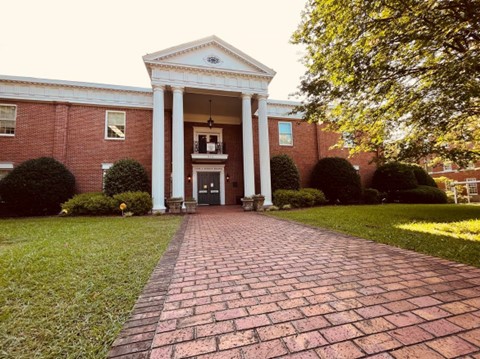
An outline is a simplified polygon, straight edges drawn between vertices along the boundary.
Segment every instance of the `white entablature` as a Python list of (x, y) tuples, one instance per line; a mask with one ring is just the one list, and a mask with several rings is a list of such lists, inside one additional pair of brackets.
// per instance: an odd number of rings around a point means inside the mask
[(268, 95), (268, 85), (274, 76), (275, 71), (252, 58), (236, 48), (215, 36), (211, 36), (202, 39), (143, 56), (143, 58), (151, 79), (152, 86), (168, 86), (193, 88)]

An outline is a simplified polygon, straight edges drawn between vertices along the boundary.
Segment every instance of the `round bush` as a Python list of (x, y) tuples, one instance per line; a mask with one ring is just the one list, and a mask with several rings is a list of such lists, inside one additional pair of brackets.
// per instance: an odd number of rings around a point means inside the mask
[(52, 158), (45, 157), (29, 160), (14, 168), (0, 183), (0, 196), (6, 203), (8, 210), (19, 215), (40, 215), (55, 214), (59, 212), (61, 204), (73, 196), (75, 187), (75, 179), (73, 175), (63, 164)]
[(418, 184), (419, 185), (423, 185), (433, 187), (438, 187), (437, 183), (435, 181), (432, 176), (427, 173), (427, 171), (421, 167), (417, 165), (413, 164), (407, 164), (406, 166), (410, 167), (413, 172)]
[(112, 198), (100, 192), (95, 192), (91, 193), (84, 193), (76, 195), (73, 198), (62, 204), (62, 209), (65, 210), (67, 215), (109, 215), (114, 213), (116, 208), (116, 201)]
[(399, 191), (393, 194), (393, 200), (401, 203), (422, 204), (442, 204), (447, 203), (447, 196), (445, 192), (437, 188), (429, 186), (421, 185), (416, 188), (412, 189)]
[(311, 188), (304, 188), (299, 191), (302, 193), (308, 193), (314, 197), (314, 205), (322, 205), (326, 203), (327, 203), (327, 201), (323, 192), (317, 189)]
[(119, 207), (121, 203), (125, 203), (127, 206), (124, 212), (131, 212), (136, 215), (144, 215), (148, 213), (152, 210), (153, 206), (152, 199), (149, 193), (145, 192), (125, 192), (116, 195), (113, 197), (116, 202), (116, 208), (120, 208)]
[(366, 204), (380, 204), (381, 202), (381, 196), (379, 191), (375, 189), (371, 188), (366, 188), (363, 193), (363, 202)]
[(296, 190), (300, 189), (300, 179), (299, 172), (293, 160), (287, 155), (283, 154), (284, 155), (276, 155), (271, 158), (271, 177), (272, 193), (279, 189)]
[(411, 166), (397, 162), (391, 162), (377, 168), (373, 176), (372, 183), (372, 187), (382, 192), (391, 192), (401, 190), (415, 189), (418, 185), (418, 182)]
[(361, 197), (361, 185), (360, 178), (356, 170), (346, 159), (338, 157), (327, 157), (319, 160), (316, 165), (312, 173), (312, 186), (322, 191), (330, 203), (340, 202), (341, 203), (347, 203), (358, 202)]
[(123, 159), (114, 163), (112, 167), (106, 172), (105, 179), (104, 193), (109, 196), (113, 196), (116, 194), (126, 192), (150, 192), (150, 188), (149, 179), (146, 171), (140, 163), (132, 159)]
[(273, 193), (273, 202), (275, 206), (282, 208), (286, 205), (290, 205), (292, 209), (295, 208), (312, 207), (315, 203), (315, 199), (314, 195), (305, 191), (291, 190), (284, 190), (280, 189)]

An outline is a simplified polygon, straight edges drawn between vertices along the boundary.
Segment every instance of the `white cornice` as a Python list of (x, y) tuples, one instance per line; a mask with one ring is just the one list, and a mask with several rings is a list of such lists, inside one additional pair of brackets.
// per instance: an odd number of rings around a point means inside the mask
[(58, 80), (54, 80), (24, 77), (0, 75), (0, 98), (40, 101), (58, 101), (91, 105), (101, 105), (121, 107), (148, 108), (153, 108), (153, 102), (152, 89), (125, 86), (91, 83)]

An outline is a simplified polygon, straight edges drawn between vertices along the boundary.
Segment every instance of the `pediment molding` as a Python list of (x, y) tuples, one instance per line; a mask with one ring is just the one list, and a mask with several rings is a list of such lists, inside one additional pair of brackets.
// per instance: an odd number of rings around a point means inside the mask
[[(241, 76), (251, 76), (267, 78), (270, 80), (274, 77), (275, 71), (259, 62), (248, 55), (217, 37), (215, 35), (170, 48), (150, 54), (144, 56), (143, 59), (151, 76), (151, 69), (148, 67), (161, 67), (174, 68), (180, 70), (190, 70), (194, 69), (205, 72), (225, 74), (231, 74), (235, 73)], [(223, 60), (217, 65), (204, 61), (205, 65), (197, 63), (182, 63), (173, 61), (176, 57), (180, 59), (186, 55), (200, 52), (204, 49), (210, 47), (215, 48), (241, 64), (245, 68), (241, 69), (232, 67), (231, 69), (222, 64)]]

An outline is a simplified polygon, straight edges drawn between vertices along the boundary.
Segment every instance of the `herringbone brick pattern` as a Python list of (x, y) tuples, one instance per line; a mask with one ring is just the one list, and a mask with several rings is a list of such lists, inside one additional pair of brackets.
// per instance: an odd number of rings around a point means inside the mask
[(156, 319), (118, 338), (109, 356), (129, 358), (232, 358), (255, 359), (284, 357), (297, 358), (357, 358), (364, 357), (387, 358), (480, 358), (480, 269), (368, 241), (275, 219), (253, 213), (220, 209), (207, 211), (189, 217), (180, 251), (160, 310), (145, 313), (140, 317)]

